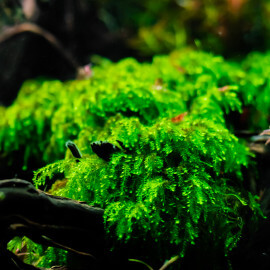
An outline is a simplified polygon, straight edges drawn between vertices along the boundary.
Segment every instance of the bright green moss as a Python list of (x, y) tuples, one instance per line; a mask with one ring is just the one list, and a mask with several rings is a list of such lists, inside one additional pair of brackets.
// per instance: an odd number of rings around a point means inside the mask
[(62, 157), (65, 151), (64, 146), (65, 141), (77, 138), (79, 132), (88, 127), (97, 129), (103, 127), (108, 118), (119, 113), (128, 117), (137, 116), (144, 125), (151, 125), (158, 119), (165, 117), (173, 117), (179, 114), (192, 109), (191, 104), (195, 103), (197, 97), (209, 98), (213, 106), (209, 110), (218, 110), (215, 118), (222, 122), (224, 110), (227, 114), (232, 110), (240, 110), (241, 104), (236, 95), (229, 90), (223, 95), (218, 93), (218, 87), (223, 86), (225, 82), (234, 85), (230, 88), (238, 89), (230, 75), (230, 64), (225, 63), (221, 57), (216, 57), (205, 53), (189, 51), (184, 51), (180, 53), (176, 53), (169, 56), (158, 56), (153, 59), (153, 63), (141, 64), (132, 58), (123, 60), (116, 64), (105, 61), (98, 66), (94, 68), (94, 75), (91, 79), (83, 81), (72, 81), (63, 83), (58, 81), (29, 81), (24, 84), (15, 103), (6, 109), (2, 108), (0, 126), (1, 150), (10, 153), (21, 149), (25, 154), (25, 165), (28, 164), (28, 157), (39, 159), (41, 164), (53, 161)]
[(249, 117), (250, 125), (256, 128), (259, 127), (263, 129), (269, 126), (270, 102), (270, 83), (269, 79), (270, 69), (269, 62), (270, 64), (270, 54), (268, 51), (266, 54), (256, 53), (251, 53), (242, 64), (243, 69), (246, 71), (246, 77), (240, 81), (242, 91), (242, 95), (245, 105), (249, 106)]
[[(109, 120), (102, 133), (102, 137), (97, 138), (112, 142), (121, 141), (126, 149), (113, 155), (110, 162), (105, 162), (90, 151), (86, 150), (78, 163), (73, 159), (67, 159), (38, 170), (34, 181), (37, 185), (44, 184), (52, 172), (64, 171), (66, 179), (64, 185), (54, 184), (52, 193), (83, 201), (105, 209), (105, 224), (110, 238), (114, 229), (120, 241), (129, 241), (138, 238), (156, 242), (160, 248), (162, 259), (171, 256), (171, 250), (184, 257), (186, 247), (206, 237), (205, 230), (210, 233), (214, 241), (223, 247), (225, 255), (235, 246), (240, 236), (243, 223), (241, 216), (248, 208), (257, 208), (257, 204), (247, 196), (241, 193), (241, 167), (248, 165), (248, 152), (229, 131), (221, 125), (208, 120), (195, 120), (190, 116), (180, 123), (173, 123), (166, 118), (151, 126), (147, 127), (141, 124), (137, 118), (124, 118), (117, 116)], [(77, 145), (87, 145), (91, 143), (88, 138), (83, 137), (77, 141)], [(165, 244), (166, 250), (161, 249)]]
[[(54, 183), (50, 192), (82, 201), (105, 209), (105, 226), (109, 236), (116, 234), (117, 241), (128, 242), (143, 239), (149, 243), (153, 243), (160, 257), (152, 255), (150, 250), (145, 252), (145, 257), (161, 262), (170, 257), (177, 254), (184, 256), (187, 246), (214, 243), (213, 250), (217, 247), (226, 255), (238, 243), (245, 221), (246, 213), (251, 209), (255, 216), (259, 214), (258, 206), (253, 197), (242, 187), (242, 168), (249, 165), (249, 151), (232, 133), (240, 124), (230, 117), (233, 112), (239, 115), (247, 108), (257, 117), (264, 117), (269, 114), (269, 104), (262, 101), (267, 92), (268, 77), (257, 73), (261, 66), (255, 67), (249, 58), (241, 64), (226, 62), (223, 58), (202, 52), (185, 50), (166, 56), (155, 56), (152, 63), (142, 64), (131, 58), (114, 63), (105, 60), (95, 67), (93, 77), (88, 80), (67, 82), (49, 81), (26, 82), (22, 88), (18, 98), (10, 108), (0, 108), (0, 127), (1, 149), (9, 156), (19, 148), (22, 153), (26, 166), (30, 158), (40, 159), (40, 164), (52, 163), (35, 172), (33, 181), (38, 186), (47, 187), (50, 180), (60, 176), (55, 173), (63, 173), (63, 179)], [(107, 141), (118, 146), (122, 150), (113, 155), (108, 163), (93, 153), (90, 143), (98, 140)], [(84, 157), (78, 163), (65, 148), (66, 140), (75, 140)], [(246, 123), (248, 129), (260, 129), (267, 128), (267, 119), (257, 123), (251, 118), (247, 118)], [(258, 62), (268, 61), (268, 55), (260, 55)]]

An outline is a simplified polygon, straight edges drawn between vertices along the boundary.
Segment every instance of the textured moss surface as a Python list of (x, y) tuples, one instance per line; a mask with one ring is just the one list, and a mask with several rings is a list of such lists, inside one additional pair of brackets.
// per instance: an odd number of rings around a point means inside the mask
[[(243, 187), (242, 167), (249, 167), (250, 154), (245, 146), (232, 134), (236, 129), (243, 128), (254, 130), (267, 128), (270, 102), (268, 102), (268, 69), (269, 55), (253, 54), (241, 63), (226, 62), (222, 57), (197, 51), (183, 50), (167, 56), (156, 56), (151, 63), (139, 63), (133, 59), (125, 59), (116, 64), (102, 59), (93, 69), (93, 76), (89, 80), (64, 82), (54, 81), (30, 81), (25, 83), (14, 105), (0, 110), (0, 137), (3, 165), (6, 160), (23, 159), (25, 168), (31, 168), (31, 159), (38, 159), (40, 165), (51, 163), (35, 172), (34, 183), (40, 187), (47, 188), (58, 178), (62, 178), (53, 184), (51, 193), (84, 201), (105, 208), (105, 225), (109, 237), (116, 235), (117, 241), (124, 243), (143, 241), (155, 244), (154, 251), (146, 248), (141, 259), (145, 259), (162, 262), (174, 255), (184, 256), (188, 246), (214, 243), (213, 250), (222, 250), (224, 257), (237, 244), (246, 221), (247, 213), (252, 210), (255, 216), (260, 212), (254, 198)], [(94, 153), (90, 145), (93, 141), (107, 141), (120, 149), (111, 156), (110, 161), (105, 161)], [(78, 163), (65, 148), (66, 140), (74, 140), (82, 153), (82, 157)], [(14, 157), (16, 150), (21, 154)]]

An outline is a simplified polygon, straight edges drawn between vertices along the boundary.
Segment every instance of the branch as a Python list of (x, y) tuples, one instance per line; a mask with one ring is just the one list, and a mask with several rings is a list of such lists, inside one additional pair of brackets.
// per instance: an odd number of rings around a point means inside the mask
[[(106, 245), (103, 218), (103, 209), (92, 207), (84, 203), (65, 198), (50, 195), (34, 188), (32, 184), (26, 181), (17, 179), (5, 180), (0, 181), (0, 250), (5, 250), (14, 263), (14, 267), (18, 264), (14, 258), (15, 255), (11, 257), (6, 248), (7, 243), (16, 236), (26, 236), (38, 243), (60, 248), (71, 251), (75, 253), (89, 257), (90, 260), (100, 261), (105, 255), (105, 249)], [(20, 268), (9, 268), (12, 269), (36, 269), (22, 267)]]
[(164, 270), (179, 259), (181, 257), (178, 256), (174, 256), (176, 257), (173, 257), (169, 260), (164, 263), (164, 265), (158, 270)]
[(2, 43), (15, 36), (22, 33), (26, 32), (30, 32), (40, 36), (47, 40), (53, 47), (57, 49), (57, 50), (71, 65), (74, 69), (78, 71), (80, 67), (76, 60), (74, 58), (64, 47), (59, 41), (56, 37), (46, 30), (37, 25), (32, 23), (27, 22), (21, 24), (6, 28), (2, 33), (0, 36), (0, 43)]

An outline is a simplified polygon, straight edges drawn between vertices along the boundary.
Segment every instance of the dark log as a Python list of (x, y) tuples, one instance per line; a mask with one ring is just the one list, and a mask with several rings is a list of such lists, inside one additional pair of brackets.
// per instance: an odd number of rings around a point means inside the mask
[(82, 202), (79, 202), (65, 198), (50, 195), (34, 188), (32, 184), (26, 181), (18, 179), (0, 181), (0, 255), (0, 269), (4, 265), (8, 265), (8, 269), (37, 269), (30, 266), (25, 266), (21, 261), (17, 260), (15, 255), (6, 250), (7, 243), (16, 236), (27, 236), (35, 242), (68, 250), (87, 258), (95, 265), (104, 264), (103, 261), (106, 254), (105, 250), (106, 246), (103, 218), (103, 209), (92, 207)]

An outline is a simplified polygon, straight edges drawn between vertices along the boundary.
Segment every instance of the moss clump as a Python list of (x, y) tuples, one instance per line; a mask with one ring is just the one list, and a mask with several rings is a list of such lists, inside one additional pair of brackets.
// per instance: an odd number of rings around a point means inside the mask
[[(137, 116), (144, 125), (151, 125), (158, 119), (165, 117), (172, 117), (195, 108), (197, 103), (200, 108), (202, 102), (206, 104), (204, 99), (208, 99), (210, 104), (205, 106), (204, 115), (209, 118), (208, 112), (218, 120), (224, 122), (224, 112), (228, 113), (233, 110), (241, 110), (241, 103), (238, 97), (239, 87), (235, 78), (235, 65), (224, 62), (223, 58), (200, 52), (186, 51), (175, 53), (170, 56), (156, 56), (150, 64), (141, 64), (132, 58), (123, 60), (116, 64), (104, 61), (94, 68), (94, 76), (88, 80), (64, 82), (54, 81), (29, 81), (24, 84), (16, 101), (9, 108), (0, 108), (0, 149), (9, 156), (10, 163), (14, 162), (12, 155), (16, 154), (16, 158), (26, 169), (29, 164), (29, 158), (40, 161), (40, 165), (62, 158), (65, 151), (65, 141), (76, 139), (81, 131), (86, 128), (98, 129), (103, 127), (108, 118), (119, 113), (128, 117)], [(225, 84), (230, 86), (227, 91), (223, 94), (218, 89)]]
[[(159, 263), (171, 256), (177, 254), (184, 256), (187, 247), (210, 237), (215, 243), (215, 248), (222, 249), (225, 255), (238, 243), (244, 223), (243, 219), (249, 208), (258, 210), (258, 206), (249, 194), (243, 191), (241, 181), (241, 166), (247, 166), (249, 153), (246, 148), (223, 126), (204, 119), (198, 120), (189, 115), (181, 123), (174, 123), (167, 119), (163, 119), (151, 126), (143, 126), (137, 118), (124, 118), (119, 115), (109, 119), (99, 137), (104, 141), (109, 141), (119, 145), (117, 141), (121, 142), (122, 150), (113, 154), (109, 162), (104, 161), (92, 152), (86, 149), (79, 163), (73, 157), (47, 166), (37, 171), (34, 181), (37, 186), (42, 185), (55, 173), (61, 171), (65, 173), (64, 185), (55, 184), (50, 192), (55, 194), (85, 201), (92, 205), (99, 206), (105, 209), (105, 223), (109, 238), (114, 230), (119, 241), (128, 242), (145, 241), (155, 243), (155, 252), (147, 250), (143, 258), (152, 261), (157, 261), (156, 254), (159, 254)], [(90, 145), (89, 137), (83, 136), (78, 139), (77, 145)]]
[[(249, 152), (231, 132), (240, 125), (252, 129), (265, 128), (266, 121), (257, 123), (250, 118), (242, 119), (246, 109), (261, 117), (269, 115), (270, 103), (261, 108), (259, 106), (262, 99), (255, 99), (257, 91), (263, 96), (267, 93), (267, 73), (261, 75), (256, 72), (262, 67), (255, 67), (250, 60), (252, 56), (240, 64), (227, 62), (221, 57), (197, 51), (184, 50), (167, 56), (156, 56), (151, 63), (141, 64), (133, 59), (125, 59), (115, 64), (105, 60), (95, 67), (93, 77), (88, 80), (67, 82), (49, 81), (25, 82), (18, 98), (11, 107), (1, 109), (0, 132), (2, 150), (11, 155), (20, 148), (25, 166), (29, 165), (29, 158), (39, 158), (40, 164), (51, 163), (35, 172), (34, 181), (37, 186), (47, 187), (51, 185), (49, 178), (55, 180), (57, 173), (62, 173), (65, 180), (56, 182), (50, 191), (55, 194), (80, 200), (105, 208), (105, 224), (109, 237), (116, 233), (117, 242), (132, 244), (143, 241), (148, 244), (139, 256), (158, 264), (174, 255), (185, 256), (187, 247), (213, 243), (213, 255), (217, 249), (225, 256), (238, 242), (248, 213), (251, 209), (256, 217), (260, 211), (255, 199), (243, 188), (241, 168), (249, 166)], [(90, 145), (95, 141), (106, 141), (115, 145), (120, 149), (106, 161), (96, 155)], [(68, 151), (64, 160), (56, 161), (63, 158), (66, 150), (64, 143), (69, 140), (74, 140), (84, 156), (77, 162)], [(268, 55), (259, 55), (261, 64), (268, 60)]]

